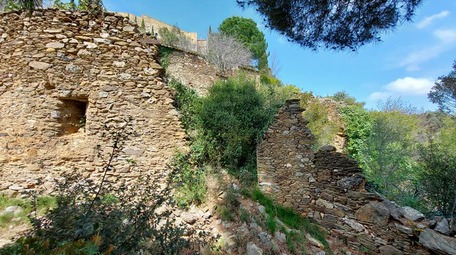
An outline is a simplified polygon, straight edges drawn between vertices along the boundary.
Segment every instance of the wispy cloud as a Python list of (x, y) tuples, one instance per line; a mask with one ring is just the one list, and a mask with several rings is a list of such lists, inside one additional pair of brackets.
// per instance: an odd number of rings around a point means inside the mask
[(438, 39), (438, 43), (434, 46), (424, 49), (412, 52), (401, 61), (400, 62), (399, 66), (404, 67), (409, 71), (416, 71), (420, 70), (419, 65), (427, 61), (437, 57), (441, 54), (452, 49), (456, 46), (456, 29), (449, 29), (445, 30), (441, 29), (442, 30), (437, 30), (433, 32), (433, 36)]
[(438, 19), (441, 19), (447, 17), (450, 13), (449, 11), (445, 10), (441, 12), (430, 16), (425, 17), (423, 20), (418, 23), (417, 23), (416, 27), (420, 29), (422, 29), (428, 26), (433, 22)]
[(371, 93), (368, 98), (371, 100), (383, 100), (389, 97), (410, 96), (421, 96), (425, 95), (430, 91), (434, 84), (434, 81), (431, 79), (425, 78), (403, 77), (405, 78), (400, 78), (387, 84), (387, 85), (383, 86), (382, 91), (379, 91)]

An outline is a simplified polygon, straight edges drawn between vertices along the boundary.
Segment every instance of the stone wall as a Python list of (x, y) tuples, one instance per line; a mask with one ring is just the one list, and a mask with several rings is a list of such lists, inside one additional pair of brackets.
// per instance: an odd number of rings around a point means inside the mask
[(120, 15), (107, 12), (103, 17), (91, 18), (84, 12), (72, 12), (48, 9), (35, 11), (31, 14), (14, 12), (0, 14), (0, 180), (0, 191), (12, 193), (21, 193), (32, 188), (51, 190), (55, 180), (64, 172), (80, 172), (87, 178), (98, 178), (104, 162), (96, 156), (96, 147), (102, 148), (105, 157), (113, 143), (105, 131), (105, 126), (112, 127), (125, 125), (125, 119), (130, 117), (136, 134), (129, 137), (121, 154), (114, 161), (110, 176), (121, 176), (126, 183), (133, 181), (144, 171), (155, 173), (164, 169), (177, 148), (184, 148), (186, 137), (177, 112), (173, 105), (173, 94), (162, 77), (164, 71), (157, 60), (157, 46), (145, 44), (135, 25)]
[[(289, 100), (276, 116), (276, 121), (270, 126), (257, 150), (258, 179), (260, 189), (281, 205), (292, 208), (297, 212), (304, 216), (314, 220), (327, 229), (330, 234), (342, 240), (349, 246), (363, 253), (378, 254), (428, 254), (436, 252), (443, 254), (456, 254), (456, 239), (444, 236), (429, 228), (423, 214), (409, 207), (401, 207), (375, 194), (369, 193), (364, 190), (365, 179), (356, 161), (339, 152), (332, 146), (324, 146), (314, 153), (311, 149), (314, 141), (312, 134), (306, 126), (307, 122), (302, 116), (298, 100)], [(438, 249), (434, 247), (441, 245)]]
[(172, 51), (169, 57), (166, 69), (166, 74), (171, 78), (180, 82), (184, 85), (194, 89), (198, 94), (203, 96), (206, 95), (209, 89), (217, 80), (226, 79), (231, 76), (242, 74), (248, 78), (254, 80), (258, 83), (260, 79), (259, 72), (251, 68), (245, 67), (241, 67), (236, 70), (221, 74), (216, 67), (208, 63), (202, 55), (174, 48), (168, 48)]
[[(146, 32), (154, 31), (157, 35), (160, 40), (159, 28), (166, 28), (170, 31), (172, 31), (174, 27), (173, 26), (153, 18), (145, 15), (137, 16), (133, 14), (127, 13), (118, 13), (121, 15), (128, 18), (132, 21), (136, 21), (138, 26), (141, 26), (143, 20), (144, 22)], [(190, 48), (193, 52), (198, 52), (203, 49), (207, 46), (207, 40), (198, 40), (198, 34), (195, 32), (187, 32), (181, 29), (181, 31), (191, 43)]]

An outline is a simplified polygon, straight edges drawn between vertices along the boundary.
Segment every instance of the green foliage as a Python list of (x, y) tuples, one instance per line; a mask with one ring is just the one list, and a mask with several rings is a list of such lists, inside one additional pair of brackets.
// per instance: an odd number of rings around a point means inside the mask
[(294, 98), (299, 98), (301, 94), (300, 89), (293, 85), (283, 85), (281, 81), (273, 75), (269, 74), (262, 73), (260, 76), (260, 85), (256, 87), (261, 94), (262, 94), (266, 101), (266, 105), (274, 111), (278, 110), (285, 102), (286, 100)]
[(188, 154), (186, 155), (179, 153), (174, 158), (173, 166), (174, 170), (173, 180), (176, 190), (174, 196), (174, 198), (179, 206), (186, 207), (192, 204), (200, 204), (204, 202), (207, 190), (207, 187), (205, 179), (205, 169), (197, 167), (191, 165), (191, 163), (189, 159), (190, 155)]
[(264, 69), (268, 67), (267, 57), (268, 55), (266, 51), (267, 49), (267, 44), (264, 35), (258, 28), (256, 22), (251, 19), (247, 18), (239, 17), (234, 16), (226, 19), (221, 24), (218, 29), (220, 33), (230, 36), (233, 36), (247, 48), (253, 55), (253, 59), (258, 60), (257, 66), (260, 70)]
[[(291, 232), (285, 231), (287, 237), (287, 241), (292, 243), (289, 243), (289, 247), (294, 247), (298, 244), (302, 244), (305, 236), (304, 234), (307, 233), (318, 240), (325, 245), (326, 250), (331, 254), (332, 254), (328, 243), (325, 238), (325, 235), (317, 224), (310, 222), (309, 219), (303, 218), (297, 214), (291, 209), (287, 208), (277, 205), (268, 197), (263, 194), (258, 188), (255, 188), (246, 193), (249, 197), (263, 205), (267, 214), (266, 223), (269, 230), (274, 231), (278, 228), (278, 222), (274, 219), (278, 219), (290, 228), (301, 231), (300, 237), (294, 235), (298, 232)], [(298, 241), (294, 243), (293, 240)]]
[(146, 29), (145, 22), (143, 18), (141, 21), (141, 27), (144, 31)]
[(165, 70), (169, 65), (170, 57), (172, 53), (175, 51), (171, 48), (164, 46), (160, 45), (159, 48), (158, 52), (160, 61), (160, 63)]
[(440, 135), (434, 141), (433, 139), (428, 147), (421, 146), (420, 151), (421, 158), (420, 159), (423, 169), (419, 176), (420, 183), (424, 189), (426, 197), (436, 209), (446, 216), (453, 218), (456, 212), (456, 126), (456, 121), (451, 119), (447, 119), (444, 128), (442, 128)]
[(255, 154), (256, 146), (272, 117), (271, 112), (265, 107), (263, 97), (259, 94), (255, 88), (255, 83), (243, 77), (235, 77), (224, 81), (220, 81), (212, 86), (207, 97), (202, 99), (201, 108), (198, 114), (202, 135), (208, 144), (206, 151), (209, 158), (225, 166), (237, 168), (244, 166), (255, 161)]
[(371, 113), (373, 122), (370, 134), (365, 141), (361, 150), (360, 157), (362, 158), (361, 165), (369, 181), (373, 181), (377, 186), (377, 190), (384, 194), (388, 198), (394, 200), (400, 204), (404, 204), (406, 201), (410, 202), (410, 199), (417, 195), (417, 171), (419, 171), (415, 158), (416, 154), (416, 144), (414, 136), (417, 127), (418, 119), (416, 115), (410, 115), (395, 111), (393, 112), (375, 112)]
[(6, 3), (5, 9), (6, 11), (17, 10), (28, 10), (30, 11), (37, 8), (41, 8), (42, 6), (42, 0), (7, 0)]
[(158, 34), (160, 35), (162, 43), (166, 45), (173, 46), (177, 44), (178, 40), (179, 40), (178, 35), (180, 32), (180, 30), (176, 28), (173, 27), (172, 31), (165, 27), (163, 27), (159, 29)]
[(333, 140), (339, 129), (339, 123), (329, 120), (328, 116), (328, 112), (326, 106), (317, 99), (308, 103), (307, 108), (303, 114), (304, 118), (310, 122), (307, 126), (312, 132), (316, 139), (314, 149), (318, 149), (322, 146), (329, 144), (333, 144)]
[(368, 136), (370, 135), (373, 123), (371, 117), (365, 109), (361, 107), (354, 105), (338, 108), (345, 125), (345, 133), (348, 139), (346, 149), (349, 155), (354, 158), (360, 162), (363, 162), (363, 159), (360, 155), (361, 151)]
[(168, 46), (175, 47), (186, 50), (191, 50), (191, 42), (183, 32), (177, 26), (173, 26), (171, 30), (166, 27), (163, 27), (159, 29), (158, 34), (162, 44)]
[(365, 103), (357, 102), (355, 98), (351, 96), (347, 93), (344, 91), (339, 91), (334, 94), (335, 95), (328, 97), (338, 102), (342, 102), (348, 105), (355, 105), (361, 107), (363, 107)]
[(7, 245), (0, 249), (0, 255), (26, 255), (45, 254), (56, 255), (67, 254), (90, 255), (111, 254), (113, 250), (113, 247), (110, 247), (106, 250), (101, 250), (100, 245), (102, 244), (102, 240), (100, 236), (94, 235), (89, 241), (81, 240), (73, 241), (69, 241), (62, 244), (55, 248), (51, 248), (50, 249), (51, 245), (48, 240), (43, 240), (39, 238), (33, 237), (22, 237), (12, 244)]
[(63, 2), (60, 0), (54, 0), (53, 5), (54, 9), (55, 8), (66, 10), (74, 10), (78, 7), (77, 6), (74, 1), (74, 0), (69, 1), (71, 2)]
[(12, 198), (2, 195), (0, 197), (0, 211), (1, 211), (10, 206), (19, 206), (22, 210), (21, 212), (15, 215), (12, 213), (5, 213), (0, 216), (0, 228), (4, 228), (8, 227), (12, 224), (17, 225), (25, 224), (29, 224), (29, 219), (28, 221), (27, 215), (34, 210), (41, 216), (47, 212), (51, 209), (55, 207), (56, 202), (55, 198), (47, 196), (42, 196), (35, 199), (37, 200)]
[(372, 1), (348, 1), (343, 0), (329, 1), (302, 0), (298, 1), (280, 0), (236, 0), (242, 7), (251, 6), (263, 16), (266, 26), (277, 31), (287, 37), (292, 41), (297, 43), (304, 47), (308, 47), (312, 49), (323, 47), (328, 49), (339, 50), (347, 49), (354, 50), (367, 43), (379, 41), (380, 35), (387, 31), (392, 30), (398, 25), (406, 21), (410, 21), (414, 14), (415, 10), (423, 0)]
[(453, 69), (448, 75), (439, 77), (438, 80), (432, 88), (428, 95), (430, 101), (434, 103), (439, 105), (439, 109), (448, 113), (452, 114), (456, 114), (456, 59), (453, 64)]
[(196, 117), (198, 113), (201, 103), (201, 101), (197, 93), (193, 90), (189, 88), (174, 80), (168, 81), (168, 86), (172, 88), (176, 91), (175, 102), (176, 107), (179, 111), (181, 115), (181, 120), (183, 125), (186, 130), (191, 130), (195, 129), (197, 125), (197, 121)]
[(65, 10), (82, 10), (87, 11), (92, 15), (98, 15), (105, 11), (102, 1), (102, 0), (79, 0), (77, 5), (74, 0), (67, 1), (57, 0), (53, 0), (53, 7)]

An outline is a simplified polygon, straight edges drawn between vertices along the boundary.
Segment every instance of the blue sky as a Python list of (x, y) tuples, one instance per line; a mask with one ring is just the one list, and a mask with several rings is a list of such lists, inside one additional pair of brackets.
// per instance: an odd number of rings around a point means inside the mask
[(437, 1), (426, 0), (417, 10), (416, 15), (411, 23), (406, 23), (383, 35), (381, 42), (364, 46), (356, 52), (338, 52), (323, 50), (315, 52), (301, 47), (296, 44), (288, 42), (286, 38), (273, 31), (264, 28), (261, 17), (252, 9), (244, 10), (237, 6), (235, 0), (159, 0), (155, 1), (137, 0), (126, 1), (122, 0), (104, 0), (105, 7), (111, 11), (129, 12), (138, 15), (147, 15), (190, 32), (197, 32), (200, 38), (206, 38), (209, 25), (215, 30), (224, 19), (233, 16), (240, 16), (254, 19), (265, 34), (271, 56), (270, 61), (275, 57), (281, 68), (277, 76), (286, 84), (292, 84), (304, 91), (312, 91), (315, 95), (326, 96), (342, 90), (366, 103), (366, 108), (375, 108), (378, 101), (390, 97), (399, 97), (417, 107), (427, 110), (437, 108), (429, 102), (426, 95), (439, 76), (448, 74), (456, 57), (456, 0)]

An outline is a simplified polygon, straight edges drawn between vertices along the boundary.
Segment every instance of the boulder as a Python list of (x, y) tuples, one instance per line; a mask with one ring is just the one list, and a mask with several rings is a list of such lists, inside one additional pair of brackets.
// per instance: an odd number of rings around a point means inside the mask
[(396, 248), (390, 245), (386, 245), (379, 248), (379, 254), (384, 255), (403, 255), (404, 253)]
[(248, 255), (262, 255), (263, 253), (262, 249), (256, 246), (254, 243), (250, 242), (248, 244), (247, 242), (246, 253)]
[(356, 211), (355, 216), (360, 220), (364, 222), (367, 222), (386, 226), (388, 222), (390, 215), (388, 208), (380, 202), (371, 202), (367, 204), (366, 204)]
[(401, 213), (402, 213), (404, 217), (412, 221), (419, 221), (424, 219), (426, 217), (422, 213), (410, 207), (406, 206), (401, 208)]
[(420, 234), (419, 239), (419, 243), (433, 252), (440, 254), (447, 254), (456, 255), (456, 238), (445, 236), (431, 229), (427, 228)]
[(449, 224), (447, 219), (443, 217), (441, 220), (436, 223), (434, 230), (441, 233), (445, 235), (449, 235), (450, 231)]

